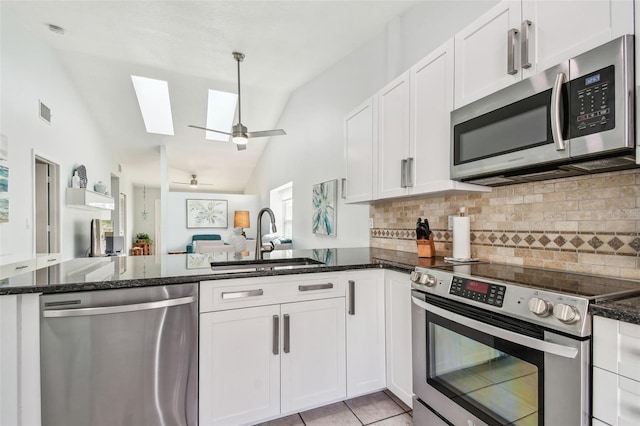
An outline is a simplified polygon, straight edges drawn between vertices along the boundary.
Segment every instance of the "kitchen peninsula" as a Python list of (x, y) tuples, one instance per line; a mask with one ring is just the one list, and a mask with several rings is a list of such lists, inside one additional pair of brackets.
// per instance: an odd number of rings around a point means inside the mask
[[(292, 250), (275, 251), (265, 255), (265, 259), (293, 259), (308, 258), (322, 263), (305, 267), (290, 268), (284, 267), (266, 271), (246, 272), (212, 272), (209, 259), (214, 263), (220, 263), (237, 260), (233, 258), (233, 253), (218, 253), (218, 257), (207, 257), (207, 254), (179, 254), (156, 256), (137, 256), (86, 258), (78, 258), (45, 268), (48, 273), (42, 275), (47, 277), (46, 282), (35, 279), (38, 275), (32, 272), (14, 276), (7, 279), (7, 283), (0, 288), (0, 295), (32, 293), (51, 293), (109, 289), (185, 283), (198, 281), (309, 273), (331, 272), (385, 267), (409, 274), (415, 266), (432, 266), (444, 263), (444, 257), (420, 258), (414, 253), (374, 248), (335, 248), (331, 249)], [(253, 251), (241, 259), (250, 263), (253, 259)]]

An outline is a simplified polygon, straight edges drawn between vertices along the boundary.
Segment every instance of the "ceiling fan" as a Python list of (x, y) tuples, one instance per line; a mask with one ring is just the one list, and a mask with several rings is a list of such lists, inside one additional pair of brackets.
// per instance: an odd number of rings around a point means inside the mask
[(171, 183), (183, 185), (188, 185), (192, 187), (193, 188), (197, 188), (201, 185), (206, 186), (214, 186), (214, 184), (208, 183), (199, 183), (196, 177), (196, 174), (192, 174), (192, 179), (188, 182), (178, 182), (174, 181)]
[(282, 129), (249, 132), (246, 126), (243, 125), (241, 121), (241, 102), (240, 79), (240, 62), (242, 62), (245, 56), (244, 54), (237, 52), (233, 52), (233, 56), (237, 63), (238, 87), (238, 123), (232, 127), (232, 133), (219, 130), (207, 129), (209, 128), (193, 125), (189, 125), (189, 127), (225, 134), (231, 136), (233, 141), (237, 146), (238, 151), (245, 150), (249, 138), (253, 138), (275, 136), (286, 135), (286, 132)]

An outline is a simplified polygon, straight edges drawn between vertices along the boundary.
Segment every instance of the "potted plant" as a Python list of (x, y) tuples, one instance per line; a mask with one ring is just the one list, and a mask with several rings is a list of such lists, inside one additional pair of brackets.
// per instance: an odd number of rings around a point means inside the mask
[(136, 238), (137, 242), (144, 242), (149, 245), (153, 245), (153, 241), (150, 237), (148, 233), (138, 233), (137, 235), (136, 233)]

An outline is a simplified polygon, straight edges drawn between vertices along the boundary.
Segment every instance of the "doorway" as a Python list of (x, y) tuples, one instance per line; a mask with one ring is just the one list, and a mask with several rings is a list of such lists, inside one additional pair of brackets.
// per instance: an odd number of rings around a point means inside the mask
[(34, 221), (35, 231), (35, 254), (60, 253), (60, 204), (59, 165), (40, 156), (34, 154), (34, 201), (35, 217)]

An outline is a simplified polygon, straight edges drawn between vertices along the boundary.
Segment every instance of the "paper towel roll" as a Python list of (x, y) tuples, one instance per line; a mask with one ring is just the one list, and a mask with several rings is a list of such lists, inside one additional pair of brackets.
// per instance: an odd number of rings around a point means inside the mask
[(468, 259), (471, 257), (470, 248), (470, 218), (457, 216), (453, 218), (453, 250), (452, 257), (456, 259)]

